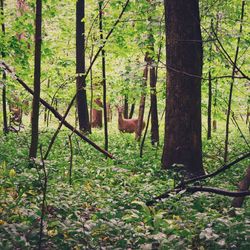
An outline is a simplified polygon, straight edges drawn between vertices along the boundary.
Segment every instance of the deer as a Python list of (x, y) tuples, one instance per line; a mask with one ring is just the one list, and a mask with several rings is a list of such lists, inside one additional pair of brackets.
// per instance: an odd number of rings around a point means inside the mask
[[(94, 128), (101, 128), (102, 126), (102, 109), (93, 108), (91, 112), (92, 112), (92, 116), (91, 127)], [(94, 100), (94, 104), (95, 103), (97, 107), (102, 108), (103, 108), (103, 106), (102, 102), (100, 98), (98, 98)]]
[[(123, 132), (124, 133), (135, 133), (137, 132), (138, 124), (138, 119), (125, 119), (123, 118), (123, 114), (124, 108), (122, 107), (117, 107), (118, 113), (118, 127), (119, 131)], [(145, 126), (145, 122), (143, 122), (143, 130)]]

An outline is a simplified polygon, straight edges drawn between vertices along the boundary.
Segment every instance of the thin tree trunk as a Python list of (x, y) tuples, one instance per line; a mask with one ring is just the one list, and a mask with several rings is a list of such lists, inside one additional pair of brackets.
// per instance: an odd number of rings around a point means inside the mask
[(42, 24), (42, 0), (36, 0), (36, 21), (35, 42), (35, 57), (34, 78), (34, 92), (32, 108), (31, 125), (31, 142), (29, 156), (31, 158), (36, 158), (37, 154), (38, 145), (39, 131), (39, 110), (40, 92), (40, 88), (41, 82), (40, 84), (41, 68), (41, 50), (42, 36), (41, 32)]
[(129, 119), (132, 119), (134, 113), (135, 107), (135, 103), (136, 102), (132, 103), (131, 108), (129, 114)]
[[(218, 88), (218, 81), (216, 78), (215, 85), (214, 101), (213, 105), (214, 115), (213, 113), (214, 118), (212, 124), (214, 133), (217, 129), (217, 122), (216, 118), (217, 112), (217, 104)], [(220, 21), (220, 16), (218, 12), (217, 11), (216, 20), (215, 31), (216, 35), (217, 35), (219, 27)], [(216, 47), (215, 48), (215, 49), (218, 53), (218, 48)]]
[[(8, 132), (8, 126), (7, 111), (7, 107), (6, 102), (7, 104), (6, 97), (6, 73), (7, 72), (3, 71), (2, 79), (3, 79), (2, 96), (2, 100), (3, 118), (3, 131), (6, 135)], [(0, 0), (1, 14), (2, 18), (4, 18), (4, 1), (2, 0)], [(1, 24), (3, 36), (5, 36), (5, 24), (6, 23), (2, 22), (2, 26)], [(3, 50), (2, 52), (2, 58), (6, 57), (5, 56), (5, 52)]]
[[(207, 140), (209, 140), (211, 139), (212, 125), (212, 83), (211, 70), (212, 52), (212, 43), (210, 43), (209, 52), (209, 71), (208, 88), (208, 108), (207, 113), (208, 111), (207, 120)], [(213, 26), (213, 19), (211, 19), (211, 30)]]
[[(169, 169), (174, 164), (180, 164), (184, 165), (188, 173), (195, 176), (204, 174), (202, 162), (201, 120), (201, 92), (202, 60), (203, 54), (198, 1), (174, 0), (164, 0), (165, 14), (166, 40), (166, 52), (167, 56), (166, 60), (167, 70), (166, 106), (164, 147), (163, 151), (162, 160), (163, 167)], [(200, 76), (200, 78), (186, 75), (185, 72)], [(191, 41), (199, 41), (197, 42), (189, 42)]]
[(246, 124), (250, 123), (249, 122), (250, 112), (250, 107), (248, 106), (247, 105), (246, 119)]
[(240, 37), (242, 32), (243, 26), (244, 10), (245, 4), (245, 0), (242, 0), (242, 6), (241, 13), (240, 26), (239, 35), (237, 41), (235, 56), (233, 65), (232, 74), (232, 79), (230, 87), (229, 97), (228, 102), (227, 116), (226, 121), (226, 131), (225, 138), (224, 157), (224, 162), (226, 163), (228, 159), (228, 150), (229, 134), (229, 130), (231, 110), (232, 100), (234, 83), (236, 71), (236, 66), (238, 58), (239, 51)]
[(72, 135), (72, 134), (68, 136), (69, 140), (70, 155), (69, 164), (69, 185), (72, 185), (72, 176), (73, 160), (73, 151), (72, 138), (71, 140)]
[(143, 154), (143, 149), (147, 133), (150, 120), (150, 117), (152, 113), (151, 106), (148, 114), (148, 116), (146, 126), (144, 135), (140, 146), (140, 158), (142, 158)]
[[(150, 84), (151, 90), (150, 94), (151, 100), (151, 141), (152, 145), (158, 144), (159, 142), (159, 131), (158, 112), (157, 105), (156, 86), (156, 80), (157, 82), (156, 75), (156, 68), (155, 66), (151, 66), (150, 71)], [(150, 65), (153, 65), (154, 61), (152, 59), (152, 64)]]
[(139, 108), (138, 121), (136, 135), (136, 137), (135, 137), (137, 141), (140, 141), (141, 136), (143, 127), (143, 121), (145, 106), (146, 96), (145, 89), (147, 85), (148, 73), (148, 52), (146, 52), (145, 59), (144, 58), (145, 65), (143, 75), (142, 91)]
[(42, 243), (43, 237), (44, 221), (46, 213), (46, 202), (47, 194), (48, 180), (48, 176), (44, 160), (42, 152), (42, 147), (40, 147), (41, 163), (42, 163), (41, 166), (43, 171), (44, 177), (44, 182), (43, 184), (41, 179), (42, 196), (42, 201), (41, 210), (40, 223), (39, 236), (38, 249), (41, 250), (42, 250)]
[[(90, 121), (92, 124), (93, 119), (92, 115), (93, 103), (93, 72), (91, 67), (90, 72), (90, 93), (91, 91), (90, 100)], [(94, 49), (94, 45), (92, 43), (91, 52), (90, 59), (90, 63), (91, 63), (93, 56)]]
[(217, 96), (218, 92), (217, 94), (218, 90), (218, 82), (216, 79), (215, 86), (214, 100), (213, 105), (214, 114), (213, 125), (213, 131), (215, 132), (217, 129), (217, 122), (216, 118), (217, 112)]
[[(108, 151), (108, 127), (107, 110), (106, 91), (106, 68), (105, 55), (105, 51), (103, 47), (102, 49), (102, 75), (103, 93), (103, 101), (104, 119), (104, 126), (105, 144), (105, 150)], [(102, 7), (103, 1), (100, 1), (99, 4), (99, 20), (100, 38), (101, 42), (103, 42), (103, 32), (102, 13)]]
[(211, 126), (212, 126), (211, 122), (212, 106), (212, 85), (211, 70), (209, 70), (209, 74), (208, 87), (208, 109), (207, 126), (207, 139), (210, 140), (211, 138)]
[(149, 48), (149, 63), (150, 71), (149, 69), (150, 77), (150, 95), (151, 123), (151, 144), (154, 145), (158, 143), (159, 141), (159, 125), (158, 118), (157, 99), (156, 90), (157, 76), (157, 72), (156, 63), (154, 59), (155, 50), (154, 49), (154, 38), (153, 31), (152, 16), (151, 12), (153, 12), (155, 8), (151, 1), (152, 0), (147, 0), (150, 4), (148, 20), (149, 22), (149, 31), (148, 36)]
[(85, 21), (81, 21), (85, 19), (85, 0), (78, 0), (76, 4), (76, 72), (77, 76), (76, 79), (77, 103), (77, 107), (79, 123), (80, 130), (81, 130), (86, 133), (91, 133), (91, 126), (90, 126), (88, 109), (87, 100), (86, 86), (85, 65)]
[(124, 110), (123, 115), (125, 119), (128, 119), (128, 96), (126, 93), (124, 96)]

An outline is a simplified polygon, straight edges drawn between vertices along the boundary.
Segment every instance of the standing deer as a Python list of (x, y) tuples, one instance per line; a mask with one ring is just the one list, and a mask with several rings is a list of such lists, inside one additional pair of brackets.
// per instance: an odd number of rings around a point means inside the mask
[(102, 102), (100, 98), (98, 98), (94, 100), (95, 105), (101, 109), (93, 108), (91, 112), (92, 112), (92, 116), (91, 127), (94, 128), (101, 128), (102, 126), (102, 110), (103, 106)]
[[(122, 107), (117, 107), (118, 113), (118, 127), (119, 131), (126, 133), (137, 133), (138, 123), (138, 119), (124, 119), (123, 116), (124, 108)], [(143, 122), (143, 129), (145, 126), (145, 122)]]

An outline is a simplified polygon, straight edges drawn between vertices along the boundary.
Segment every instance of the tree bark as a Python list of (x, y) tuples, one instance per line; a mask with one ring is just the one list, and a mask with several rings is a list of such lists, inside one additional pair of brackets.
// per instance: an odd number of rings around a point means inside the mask
[(42, 36), (41, 32), (42, 24), (42, 0), (36, 0), (36, 21), (35, 42), (35, 56), (34, 77), (34, 93), (32, 106), (31, 127), (31, 142), (29, 156), (31, 158), (36, 158), (37, 154), (38, 145), (39, 133), (39, 110), (40, 92), (40, 88), (41, 82), (40, 84), (41, 68), (41, 50)]
[[(7, 107), (6, 102), (7, 104), (6, 97), (6, 74), (4, 70), (3, 72), (2, 79), (3, 79), (2, 96), (2, 100), (3, 118), (3, 130), (4, 134), (7, 134), (8, 132), (7, 112)], [(4, 18), (4, 1), (2, 0), (0, 0), (0, 8), (2, 18)], [(3, 35), (4, 37), (5, 35), (5, 24), (3, 21), (1, 26)], [(2, 56), (3, 59), (5, 57), (5, 53), (3, 50), (1, 54)]]
[(85, 133), (89, 133), (91, 132), (91, 128), (89, 120), (89, 115), (87, 101), (86, 85), (85, 68), (85, 19), (84, 21), (85, 13), (85, 0), (78, 0), (76, 4), (76, 72), (77, 76), (76, 79), (77, 103), (77, 107), (79, 123), (80, 130), (84, 132)]
[[(166, 38), (166, 50), (167, 58), (166, 62), (167, 68), (166, 108), (165, 125), (165, 136), (162, 160), (163, 167), (168, 169), (174, 164), (181, 164), (185, 166), (189, 174), (194, 175), (200, 175), (204, 174), (202, 162), (201, 120), (201, 92), (202, 60), (203, 55), (199, 13), (199, 8), (198, 1), (194, 0), (189, 1), (183, 0), (164, 0), (165, 12)], [(184, 73), (201, 76), (199, 77), (193, 77)]]

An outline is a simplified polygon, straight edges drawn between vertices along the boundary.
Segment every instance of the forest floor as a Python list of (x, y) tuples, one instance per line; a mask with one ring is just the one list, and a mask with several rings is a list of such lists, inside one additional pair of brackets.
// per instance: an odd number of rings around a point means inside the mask
[[(73, 156), (72, 185), (69, 185), (70, 149), (68, 136), (70, 131), (63, 130), (59, 135), (48, 159), (45, 163), (48, 175), (48, 183), (44, 224), (43, 249), (198, 249), (250, 249), (250, 199), (246, 199), (243, 209), (235, 209), (231, 207), (232, 198), (206, 193), (202, 193), (174, 195), (169, 198), (150, 207), (146, 206), (145, 202), (173, 187), (175, 175), (170, 171), (162, 171), (160, 162), (162, 150), (162, 145), (157, 148), (151, 146), (148, 138), (146, 141), (143, 158), (139, 158), (139, 145), (134, 139), (134, 135), (117, 133), (116, 125), (110, 129), (109, 147), (116, 160), (106, 159), (89, 145), (73, 135), (72, 139), (73, 147)], [(35, 167), (31, 167), (27, 158), (29, 146), (29, 131), (25, 131), (18, 134), (11, 133), (7, 136), (0, 135), (0, 175), (1, 179), (0, 208), (0, 249), (36, 249), (39, 238), (39, 223), (41, 214), (42, 194), (42, 189), (44, 174), (39, 163), (40, 154)], [(217, 132), (210, 141), (203, 139), (204, 166), (207, 172), (213, 171), (222, 165), (224, 135)], [(246, 169), (250, 164), (250, 158), (239, 163), (229, 170), (206, 182), (206, 186), (211, 186), (231, 190), (237, 190), (237, 184), (242, 178)], [(230, 160), (234, 160), (242, 153), (249, 151), (238, 132), (234, 131), (230, 135)], [(40, 138), (40, 144), (45, 152), (52, 135), (52, 130), (43, 128)], [(99, 144), (103, 146), (103, 131), (96, 128), (90, 138)]]

